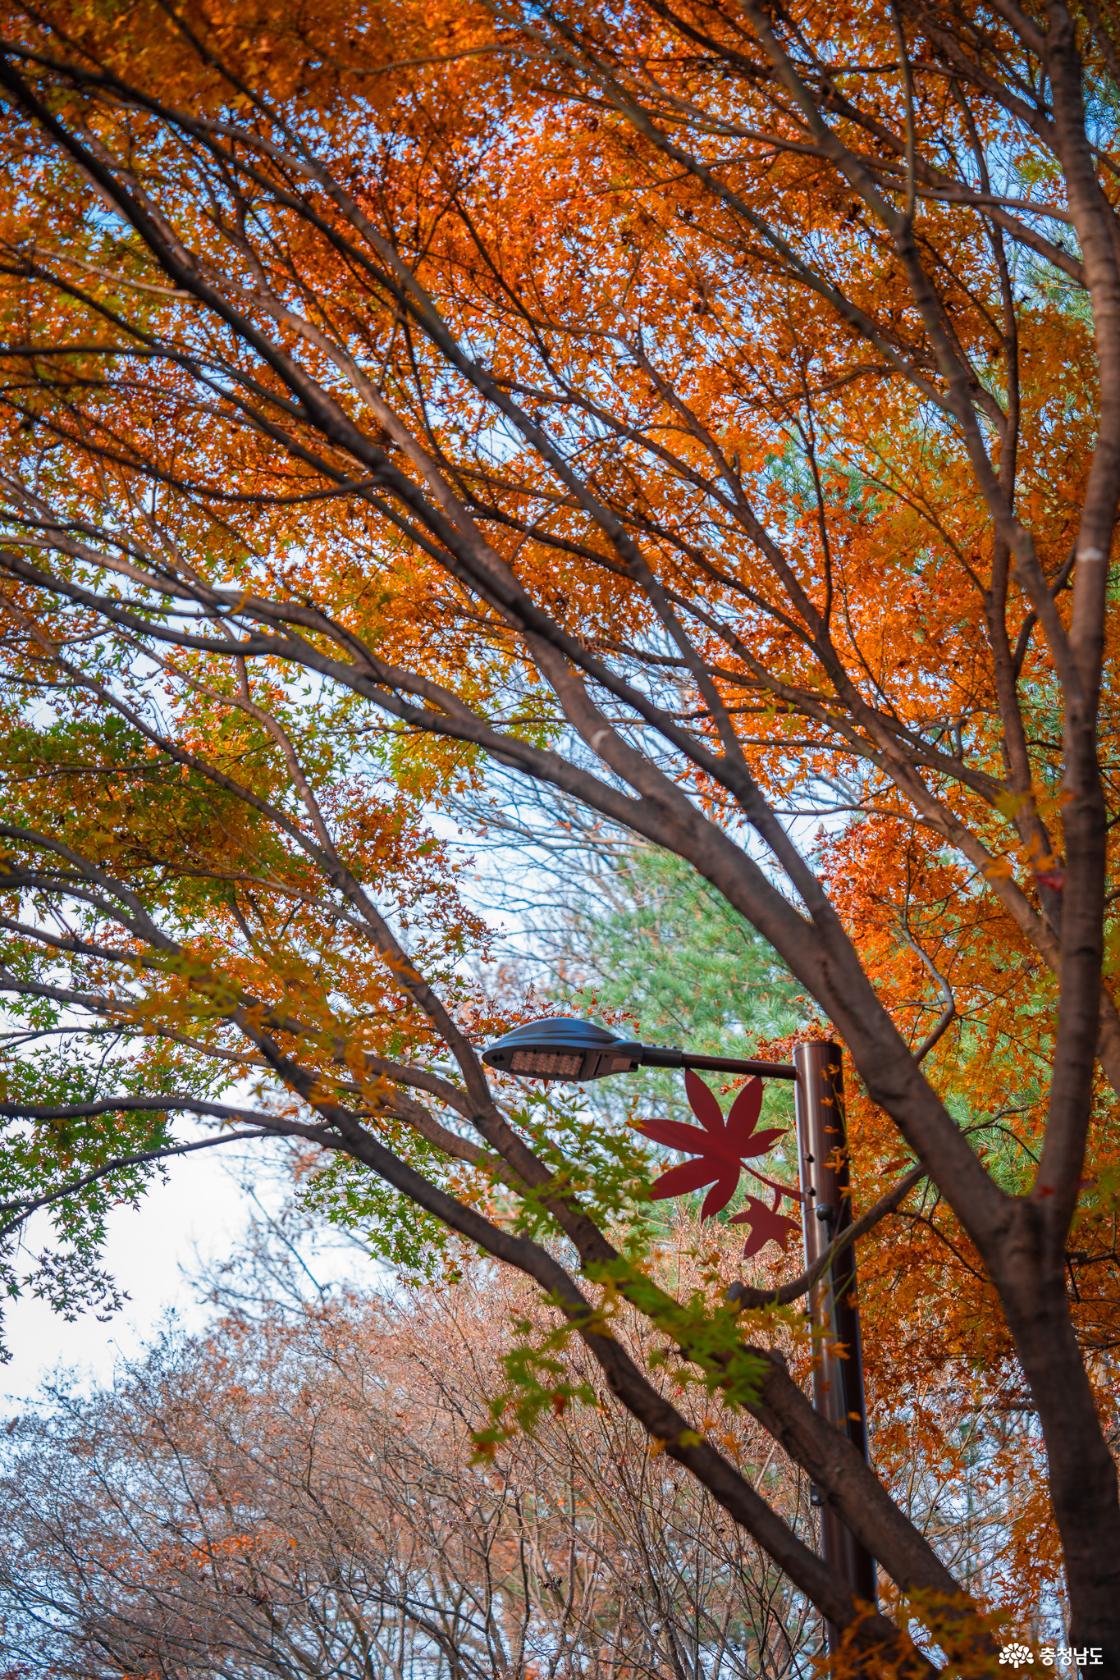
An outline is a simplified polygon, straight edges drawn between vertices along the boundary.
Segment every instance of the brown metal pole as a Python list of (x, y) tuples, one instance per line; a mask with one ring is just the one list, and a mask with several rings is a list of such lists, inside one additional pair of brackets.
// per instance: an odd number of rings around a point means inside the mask
[[(834, 1041), (799, 1044), (794, 1050), (796, 1115), (802, 1195), (804, 1244), (807, 1267), (812, 1267), (833, 1240), (852, 1223), (840, 1048)], [(845, 1433), (866, 1459), (868, 1445), (854, 1245), (846, 1247), (810, 1292), (809, 1311), (813, 1341), (814, 1405), (821, 1414)], [(828, 1566), (841, 1576), (855, 1596), (874, 1605), (877, 1601), (875, 1560), (848, 1530), (833, 1507), (814, 1492), (820, 1507), (823, 1558)], [(826, 1625), (830, 1654), (838, 1647), (839, 1631), (831, 1622)]]

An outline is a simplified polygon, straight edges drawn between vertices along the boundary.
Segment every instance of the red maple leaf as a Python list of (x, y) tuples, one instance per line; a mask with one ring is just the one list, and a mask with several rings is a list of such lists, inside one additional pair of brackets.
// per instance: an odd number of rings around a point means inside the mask
[(770, 1241), (774, 1241), (784, 1251), (790, 1239), (798, 1228), (798, 1221), (777, 1212), (782, 1194), (791, 1194), (778, 1187), (772, 1207), (768, 1208), (758, 1198), (748, 1195), (747, 1206), (731, 1217), (730, 1223), (740, 1223), (749, 1225), (749, 1234), (743, 1250), (743, 1259), (754, 1257)]
[(687, 1069), (685, 1079), (688, 1101), (701, 1126), (666, 1120), (652, 1120), (638, 1124), (637, 1129), (654, 1141), (697, 1157), (663, 1173), (651, 1189), (652, 1200), (686, 1194), (711, 1184), (700, 1213), (702, 1218), (713, 1216), (727, 1205), (738, 1185), (742, 1162), (765, 1153), (784, 1132), (781, 1128), (756, 1129), (762, 1102), (762, 1084), (756, 1077), (736, 1097), (725, 1121), (716, 1097), (696, 1074)]

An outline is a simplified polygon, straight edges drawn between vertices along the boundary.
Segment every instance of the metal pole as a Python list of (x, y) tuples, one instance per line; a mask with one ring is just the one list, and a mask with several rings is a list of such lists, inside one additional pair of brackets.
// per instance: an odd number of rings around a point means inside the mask
[[(851, 1222), (840, 1046), (833, 1042), (802, 1043), (794, 1048), (796, 1118), (803, 1203), (803, 1224), (806, 1267), (812, 1267), (831, 1243)], [(854, 1246), (846, 1247), (810, 1292), (809, 1310), (813, 1343), (814, 1404), (817, 1410), (850, 1439), (866, 1459), (868, 1446)], [(875, 1560), (853, 1536), (829, 1503), (819, 1500), (823, 1559), (842, 1578), (856, 1597), (875, 1604), (877, 1600)], [(827, 1623), (828, 1650), (834, 1654), (839, 1644), (839, 1629)]]

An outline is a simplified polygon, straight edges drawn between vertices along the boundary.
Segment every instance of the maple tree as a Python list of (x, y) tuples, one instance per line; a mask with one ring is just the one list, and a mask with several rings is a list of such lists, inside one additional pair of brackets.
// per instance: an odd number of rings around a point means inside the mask
[[(1073, 1641), (1120, 1665), (1120, 1535), (1111, 1402), (1120, 1026), (1116, 1003), (1114, 593), (1109, 577), (1120, 482), (1120, 261), (1117, 31), (1096, 4), (796, 4), (469, 5), (172, 7), (63, 0), (5, 14), (3, 147), (16, 188), (3, 207), (5, 988), (17, 1025), (6, 1079), (8, 1227), (52, 1206), (63, 1238), (33, 1285), (58, 1297), (98, 1287), (93, 1257), (104, 1210), (173, 1153), (239, 1135), (287, 1136), (334, 1157), (322, 1195), (397, 1224), (397, 1248), (461, 1237), (538, 1282), (626, 1406), (839, 1628), (866, 1673), (995, 1662), (978, 1604), (883, 1479), (923, 1392), (927, 1457), (960, 1464), (935, 1379), (947, 1370), (977, 1416), (1011, 1389), (1032, 1423), (1019, 1441), (1039, 1468), (1028, 1509), (1009, 1517), (1025, 1566), (1062, 1573)], [(510, 782), (539, 786), (681, 858), (766, 939), (846, 1046), (859, 1079), (851, 1132), (874, 1258), (860, 1269), (881, 1380), (876, 1474), (810, 1407), (766, 1328), (721, 1299), (676, 1301), (642, 1262), (644, 1157), (633, 1139), (571, 1106), (491, 1087), (476, 1056), (507, 996), (468, 970), (486, 937), (432, 810), (507, 799)], [(891, 1578), (881, 1610), (855, 1605), (812, 1548), (609, 1330), (619, 1297), (649, 1314), (695, 1379), (748, 1409), (811, 1477)], [(577, 1398), (550, 1350), (524, 1372), (537, 1411)], [(174, 1130), (183, 1115), (214, 1123), (204, 1138)], [(916, 1652), (909, 1618), (937, 1632)]]
[[(15, 1422), (0, 1449), (0, 1606), (7, 1655), (60, 1677), (89, 1680), (126, 1673), (315, 1676), (336, 1669), (398, 1680), (527, 1680), (580, 1673), (592, 1680), (667, 1680), (697, 1666), (717, 1680), (798, 1673), (809, 1611), (757, 1547), (669, 1457), (649, 1458), (642, 1429), (625, 1413), (601, 1403), (556, 1417), (548, 1430), (512, 1441), (493, 1464), (472, 1463), (464, 1420), (486, 1426), (511, 1314), (542, 1316), (527, 1281), (472, 1269), (468, 1286), (450, 1292), (429, 1286), (391, 1301), (305, 1290), (304, 1299), (261, 1297), (243, 1262), (235, 1294), (203, 1337), (167, 1336), (98, 1397), (57, 1390), (48, 1409)], [(798, 1527), (811, 1528), (808, 1490), (788, 1465), (771, 1461), (763, 1471), (769, 1495)], [(765, 1464), (771, 1445), (759, 1425), (713, 1408), (727, 1450)], [(583, 1358), (580, 1375), (594, 1382), (594, 1362)]]

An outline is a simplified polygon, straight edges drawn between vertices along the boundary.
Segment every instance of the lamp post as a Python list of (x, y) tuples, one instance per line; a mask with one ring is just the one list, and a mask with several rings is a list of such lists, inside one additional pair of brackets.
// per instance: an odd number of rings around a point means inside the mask
[[(556, 1017), (525, 1023), (486, 1048), (481, 1059), (491, 1068), (523, 1078), (585, 1082), (644, 1067), (684, 1068), (789, 1080), (794, 1084), (805, 1261), (810, 1270), (851, 1221), (840, 1047), (832, 1042), (805, 1042), (795, 1047), (793, 1064), (703, 1055), (624, 1039), (602, 1027), (569, 1017)], [(809, 1290), (809, 1315), (813, 1344), (814, 1407), (867, 1457), (868, 1444), (854, 1248), (848, 1243)], [(876, 1572), (873, 1558), (826, 1502), (820, 1502), (823, 1559), (860, 1599), (876, 1603)], [(836, 1651), (840, 1631), (827, 1623), (829, 1651)]]
[[(803, 1217), (803, 1237), (806, 1266), (811, 1269), (828, 1247), (852, 1223), (840, 1048), (834, 1041), (797, 1044), (794, 1051), (795, 1107)], [(866, 1459), (869, 1454), (854, 1244), (848, 1243), (810, 1289), (809, 1316), (813, 1345), (813, 1388), (815, 1408), (846, 1435)], [(831, 1506), (820, 1501), (822, 1552), (826, 1562), (847, 1582), (854, 1595), (875, 1605), (877, 1598), (875, 1563), (869, 1551), (858, 1542)], [(828, 1623), (829, 1650), (837, 1647), (839, 1631)]]

